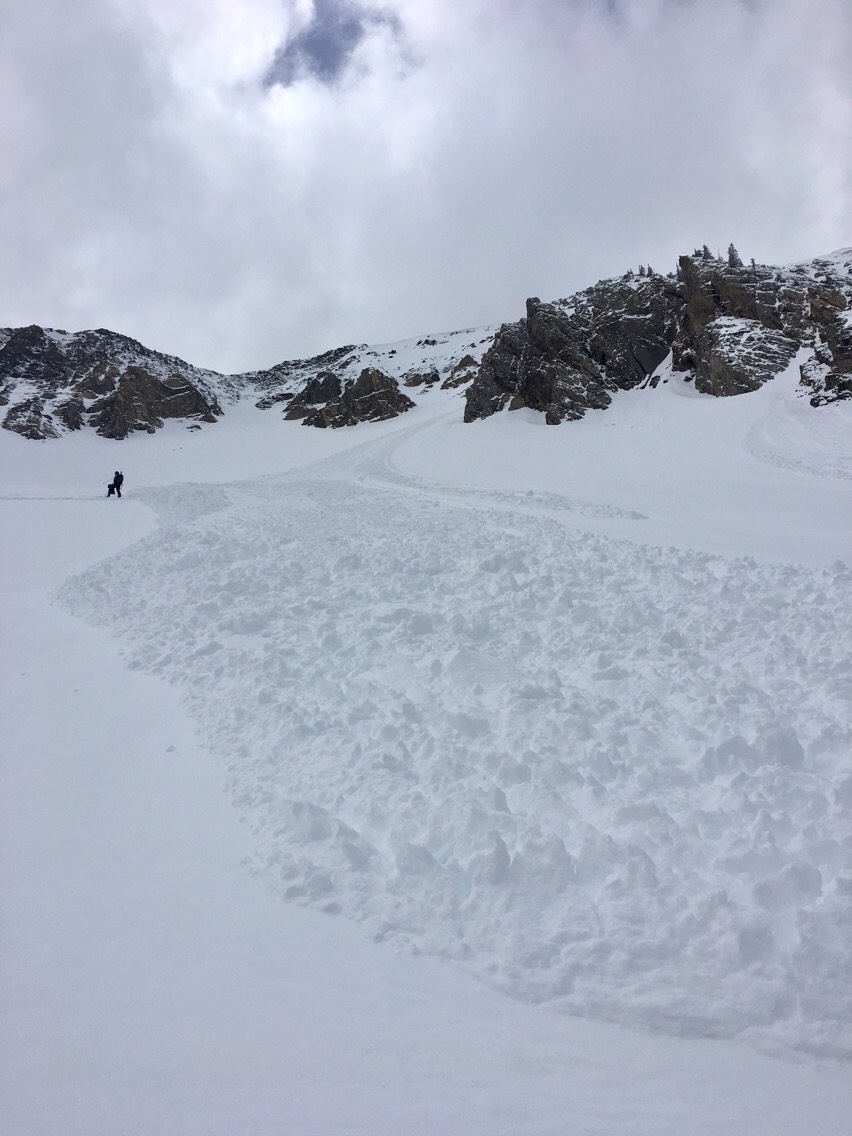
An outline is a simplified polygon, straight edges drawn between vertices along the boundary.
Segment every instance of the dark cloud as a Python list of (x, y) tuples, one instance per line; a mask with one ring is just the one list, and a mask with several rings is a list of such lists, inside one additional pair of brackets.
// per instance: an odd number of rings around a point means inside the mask
[(264, 87), (289, 86), (301, 78), (309, 75), (328, 85), (333, 85), (344, 73), (357, 47), (372, 29), (379, 27), (388, 28), (398, 39), (402, 33), (402, 24), (396, 14), (383, 9), (367, 8), (342, 0), (315, 0), (311, 21), (304, 29), (277, 51), (264, 79)]

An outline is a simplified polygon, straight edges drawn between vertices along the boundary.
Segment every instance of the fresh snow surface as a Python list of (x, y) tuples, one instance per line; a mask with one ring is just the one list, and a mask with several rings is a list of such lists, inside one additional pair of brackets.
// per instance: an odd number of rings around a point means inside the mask
[[(797, 397), (790, 372), (754, 394), (714, 401), (666, 371), (656, 389), (619, 394), (610, 410), (555, 429), (524, 411), (464, 427), (459, 392), (433, 392), (400, 420), (346, 431), (314, 431), (242, 404), (198, 433), (176, 427), (118, 443), (78, 434), (40, 445), (5, 433), (1, 440), (3, 621), (0, 882), (3, 903), (0, 1131), (16, 1135), (399, 1133), (835, 1134), (848, 1133), (852, 1007), (850, 828), (850, 406), (811, 408)], [(104, 497), (113, 468), (125, 470), (125, 499)]]
[(797, 271), (815, 278), (819, 275), (823, 275), (826, 269), (836, 272), (845, 272), (852, 277), (852, 247), (845, 247), (808, 261), (798, 262), (785, 266), (784, 271)]
[[(406, 393), (416, 399), (431, 396), (439, 388), (434, 384), (424, 388), (421, 384), (430, 376), (440, 376), (441, 381), (452, 378), (453, 369), (464, 359), (481, 360), (484, 353), (492, 343), (498, 329), (493, 326), (424, 335), (420, 338), (377, 345), (354, 346), (329, 353), (334, 357), (325, 364), (345, 382), (356, 380), (365, 367), (376, 368), (406, 387)], [(302, 391), (306, 379), (317, 374), (322, 356), (309, 359), (287, 361), (264, 372), (249, 372), (242, 376), (230, 376), (219, 383), (224, 401), (233, 401), (240, 396), (244, 402), (257, 402), (259, 391), (266, 395), (287, 391), (293, 394)], [(407, 380), (414, 380), (415, 390), (407, 386)]]

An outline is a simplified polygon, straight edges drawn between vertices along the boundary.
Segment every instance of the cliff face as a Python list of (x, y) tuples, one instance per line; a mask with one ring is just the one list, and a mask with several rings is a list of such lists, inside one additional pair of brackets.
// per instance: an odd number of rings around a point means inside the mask
[(589, 409), (605, 409), (614, 390), (632, 388), (649, 378), (671, 350), (673, 369), (684, 372), (699, 392), (726, 397), (755, 389), (783, 370), (801, 347), (810, 351), (800, 370), (803, 388), (814, 406), (852, 396), (852, 249), (835, 256), (784, 269), (729, 264), (714, 258), (682, 256), (675, 276), (647, 275), (604, 281), (568, 299), (546, 304), (535, 298), (527, 301), (526, 318), (502, 327), (467, 392), (465, 421), (483, 418), (502, 409), (525, 406), (543, 412), (551, 425), (580, 417)]
[(644, 379), (666, 358), (677, 330), (666, 294), (672, 286), (660, 277), (630, 281), (606, 281), (570, 299), (547, 304), (536, 298), (527, 300), (525, 320), (502, 327), (485, 357), (478, 375), (468, 389), (465, 421), (485, 417), (507, 406), (513, 409), (524, 406), (544, 412), (549, 424), (580, 418), (587, 409), (602, 409), (609, 405), (613, 390), (630, 388)]

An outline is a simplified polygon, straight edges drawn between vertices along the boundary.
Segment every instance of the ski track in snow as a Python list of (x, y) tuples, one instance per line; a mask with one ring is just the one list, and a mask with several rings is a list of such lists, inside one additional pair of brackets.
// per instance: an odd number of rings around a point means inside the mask
[(635, 515), (555, 495), (446, 488), (394, 472), (389, 462), (405, 431), (293, 473), (222, 486), (183, 484), (143, 493), (160, 517), (160, 528), (138, 544), (66, 582), (61, 605), (120, 636), (129, 665), (163, 677), (180, 689), (207, 745), (225, 761), (231, 797), (255, 835), (254, 869), (285, 897), (360, 921), (375, 939), (455, 959), (504, 991), (575, 1013), (686, 1035), (733, 1036), (835, 1056), (852, 1055), (850, 771), (851, 573), (844, 564), (816, 570), (646, 546), (572, 530), (570, 516)]

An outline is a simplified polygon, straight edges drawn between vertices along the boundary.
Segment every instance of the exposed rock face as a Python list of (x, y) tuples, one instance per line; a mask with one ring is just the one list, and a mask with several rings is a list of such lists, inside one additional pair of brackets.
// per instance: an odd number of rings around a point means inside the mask
[(298, 388), (303, 387), (321, 375), (334, 374), (359, 352), (355, 345), (346, 345), (307, 359), (285, 361), (267, 370), (234, 376), (235, 380), (249, 387), (268, 392), (256, 404), (259, 409), (267, 409), (283, 401), (289, 401), (299, 392)]
[(549, 424), (580, 418), (589, 408), (602, 409), (609, 405), (612, 391), (636, 386), (666, 358), (678, 327), (666, 298), (662, 278), (638, 280), (607, 281), (568, 300), (547, 304), (535, 297), (527, 301), (526, 319), (502, 327), (467, 392), (466, 421), (484, 417), (508, 405), (513, 409), (524, 406), (543, 412)]
[(36, 396), (19, 402), (11, 408), (5, 417), (3, 424), (4, 428), (11, 430), (26, 438), (33, 440), (39, 440), (58, 437), (59, 433), (50, 414), (45, 411), (44, 401)]
[(466, 422), (506, 409), (530, 408), (541, 412), (550, 425), (577, 419), (590, 410), (607, 408), (615, 392), (658, 381), (657, 369), (666, 360), (702, 393), (724, 397), (753, 391), (785, 369), (798, 353), (802, 394), (816, 407), (852, 397), (852, 249), (782, 269), (715, 258), (707, 251), (680, 258), (676, 272), (665, 277), (648, 271), (607, 280), (563, 300), (528, 299), (524, 318), (499, 328), (465, 329), (377, 347), (346, 345), (310, 358), (282, 362), (270, 369), (225, 377), (149, 349), (127, 337), (102, 329), (71, 334), (35, 326), (0, 330), (0, 407), (5, 407), (2, 427), (32, 439), (46, 439), (88, 427), (109, 438), (123, 438), (136, 431), (154, 432), (171, 418), (194, 428), (215, 421), (229, 402), (250, 398), (259, 409), (281, 408), (285, 418), (323, 429), (392, 418), (415, 405), (399, 387), (404, 384), (416, 398), (435, 397), (430, 392), (464, 387)]
[[(476, 375), (478, 370), (478, 364), (471, 354), (466, 354), (451, 368), (450, 375), (441, 383), (441, 389), (452, 389), (470, 383)], [(435, 371), (436, 379), (440, 376)]]
[(684, 304), (680, 331), (674, 346), (673, 363), (677, 369), (694, 370), (696, 390), (719, 395), (736, 394), (755, 389), (783, 369), (800, 347), (810, 348), (814, 355), (800, 367), (802, 385), (812, 391), (811, 401), (814, 406), (852, 395), (849, 379), (852, 368), (852, 329), (849, 322), (852, 305), (852, 254), (834, 261), (820, 260), (782, 270), (758, 266), (733, 268), (718, 261), (701, 261), (680, 257)]
[(114, 390), (93, 402), (89, 409), (90, 421), (104, 437), (125, 438), (131, 431), (144, 429), (151, 433), (162, 426), (165, 418), (188, 418), (212, 423), (221, 410), (215, 398), (209, 398), (180, 375), (174, 375), (161, 379), (141, 368), (133, 366), (117, 376)]
[(288, 419), (302, 418), (304, 425), (322, 428), (337, 428), (367, 421), (380, 421), (395, 417), (414, 407), (415, 403), (401, 391), (396, 381), (378, 369), (368, 367), (363, 369), (356, 380), (343, 380), (332, 372), (322, 372), (307, 383), (302, 393), (292, 399), (285, 414)]
[(343, 384), (337, 375), (329, 371), (320, 371), (317, 375), (307, 381), (301, 393), (293, 398), (285, 413), (285, 418), (290, 419), (304, 418), (315, 412), (316, 408), (337, 400), (341, 397), (343, 390)]
[(424, 387), (428, 388), (440, 382), (440, 373), (433, 368), (426, 371), (420, 372), (416, 371), (409, 374), (403, 379), (403, 385), (410, 388)]
[(7, 404), (17, 393), (18, 397), (4, 417), (3, 427), (33, 439), (56, 438), (61, 432), (91, 426), (107, 438), (123, 438), (135, 430), (155, 431), (167, 419), (188, 419), (212, 423), (222, 411), (211, 384), (222, 377), (200, 370), (176, 358), (151, 351), (135, 341), (102, 329), (73, 335), (33, 326), (10, 331), (0, 350), (0, 374), (3, 378), (3, 399)]
[(798, 344), (779, 331), (771, 330), (756, 320), (723, 316), (709, 322), (698, 338), (698, 360), (695, 370), (695, 388), (703, 393), (724, 396), (755, 390), (784, 369), (798, 349)]
[(852, 396), (852, 256), (852, 252), (786, 269), (735, 265), (712, 258), (680, 257), (677, 275), (632, 277), (603, 282), (570, 298), (545, 305), (535, 297), (527, 301), (526, 319), (501, 327), (466, 395), (465, 421), (486, 417), (504, 408), (528, 407), (542, 412), (550, 424), (581, 417), (588, 409), (605, 409), (614, 390), (629, 389), (649, 378), (671, 350), (673, 369), (684, 372), (700, 392), (727, 397), (756, 389), (784, 369), (802, 346), (814, 353), (801, 367), (801, 382), (814, 406)]
[(812, 287), (808, 294), (810, 318), (818, 331), (813, 358), (802, 366), (802, 384), (809, 391), (811, 405), (816, 406), (852, 397), (852, 296), (827, 281), (825, 285)]

